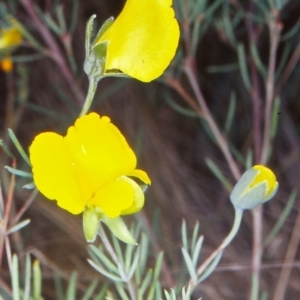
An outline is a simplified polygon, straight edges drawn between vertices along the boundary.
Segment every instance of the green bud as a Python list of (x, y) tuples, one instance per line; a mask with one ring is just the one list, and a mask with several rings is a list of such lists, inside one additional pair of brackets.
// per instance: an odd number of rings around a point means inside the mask
[(244, 210), (245, 209), (251, 209), (258, 205), (263, 203), (269, 200), (276, 194), (278, 187), (278, 183), (274, 174), (271, 170), (261, 165), (256, 165), (250, 169), (245, 172), (236, 184), (231, 192), (230, 199), (235, 208)]

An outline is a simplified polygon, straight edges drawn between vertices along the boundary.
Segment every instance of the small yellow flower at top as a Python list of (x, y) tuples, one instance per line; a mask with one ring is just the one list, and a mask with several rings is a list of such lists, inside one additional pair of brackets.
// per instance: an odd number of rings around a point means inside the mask
[(0, 69), (7, 73), (11, 72), (13, 68), (13, 62), (10, 56), (10, 53), (18, 46), (19, 46), (22, 41), (22, 37), (21, 33), (18, 28), (17, 29), (14, 25), (15, 20), (12, 17), (10, 20), (10, 26), (6, 28), (0, 28)]
[(8, 50), (17, 46), (20, 45), (20, 44), (22, 40), (22, 36), (20, 32), (17, 28), (12, 26), (13, 27), (3, 28), (5, 29), (0, 29), (0, 51), (7, 50)]
[(95, 209), (109, 218), (116, 218), (122, 215), (137, 213), (144, 206), (144, 194), (140, 186), (130, 177), (136, 177), (146, 184), (150, 185), (150, 180), (146, 172), (136, 169), (137, 160), (134, 153), (119, 130), (111, 123), (108, 117), (101, 117), (94, 112), (77, 119), (74, 126), (70, 127), (65, 137), (52, 132), (47, 132), (37, 135), (29, 149), (34, 181), (37, 188), (43, 195), (51, 200), (56, 200), (59, 206), (73, 214), (78, 214), (86, 210)]
[(233, 205), (237, 208), (242, 209), (251, 209), (258, 205), (263, 203), (271, 199), (276, 193), (278, 188), (278, 183), (275, 174), (268, 168), (264, 166), (260, 165), (255, 165), (250, 169), (245, 172), (239, 180), (234, 187), (230, 196), (231, 201)]
[(1, 70), (7, 73), (11, 72), (13, 68), (13, 61), (12, 61), (10, 56), (9, 55), (5, 57), (0, 60), (0, 66)]
[(108, 29), (95, 44), (95, 45), (108, 40), (105, 70), (107, 74), (118, 70), (141, 81), (148, 82), (153, 80), (160, 76), (168, 66), (175, 54), (178, 45), (180, 32), (178, 23), (174, 16), (174, 10), (171, 8), (172, 0), (128, 0), (120, 14)]

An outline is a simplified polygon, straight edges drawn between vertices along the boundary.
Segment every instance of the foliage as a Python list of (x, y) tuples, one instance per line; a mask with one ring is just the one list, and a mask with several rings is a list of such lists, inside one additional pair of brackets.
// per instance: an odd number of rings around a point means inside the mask
[[(291, 276), (293, 268), (298, 265), (297, 247), (299, 243), (300, 213), (294, 209), (298, 202), (299, 138), (298, 113), (300, 40), (299, 1), (289, 0), (266, 0), (262, 1), (224, 0), (174, 0), (173, 5), (180, 28), (180, 42), (174, 59), (158, 82), (146, 85), (123, 78), (106, 78), (102, 81), (103, 76), (128, 77), (129, 72), (112, 69), (108, 73), (105, 67), (110, 38), (115, 39), (116, 35), (108, 31), (113, 21), (112, 14), (119, 15), (120, 7), (113, 7), (105, 16), (104, 1), (95, 0), (88, 3), (72, 0), (68, 8), (62, 0), (50, 1), (51, 5), (39, 5), (27, 0), (13, 1), (0, 3), (0, 28), (6, 28), (12, 19), (19, 41), (5, 54), (13, 63), (8, 71), (0, 74), (6, 93), (5, 104), (1, 112), (1, 144), (2, 148), (1, 165), (0, 230), (0, 294), (3, 299), (112, 299), (146, 299), (187, 300), (205, 297), (213, 299), (283, 299), (297, 293), (294, 283), (299, 281), (299, 275)], [(70, 219), (39, 199), (32, 174), (27, 148), (37, 133), (51, 130), (65, 134), (66, 130), (80, 114), (85, 115), (89, 109), (107, 113), (123, 129), (129, 144), (135, 145), (138, 161), (149, 174), (153, 183), (146, 195), (145, 209), (131, 219), (132, 223), (128, 230), (125, 225), (128, 221), (120, 223), (129, 238), (125, 239), (118, 226), (109, 219), (97, 219), (95, 230), (99, 238), (86, 248), (81, 225), (74, 229)], [(77, 250), (71, 245), (74, 240), (80, 240), (85, 261), (88, 252), (88, 279), (83, 275), (82, 268), (75, 264), (65, 269), (61, 262), (51, 263), (50, 257), (67, 247), (70, 258)], [(257, 197), (253, 190), (260, 186), (260, 199), (255, 204), (265, 202), (278, 187), (273, 171), (280, 183), (278, 194), (271, 203), (266, 203), (266, 210), (261, 206), (234, 207), (233, 218), (229, 198), (233, 189), (235, 197)], [(39, 240), (46, 242), (52, 233), (62, 246), (48, 252), (32, 249)], [(94, 14), (88, 22), (85, 42), (82, 35), (90, 12), (99, 12), (97, 19), (103, 25), (97, 34)], [(273, 172), (266, 177), (259, 177), (256, 166), (270, 166)], [(139, 67), (135, 77), (143, 81), (149, 81), (148, 74)], [(251, 218), (246, 213), (242, 223), (244, 208), (251, 208)], [(165, 36), (164, 29), (158, 35), (155, 30), (148, 36)], [(36, 241), (31, 242), (35, 231), (39, 233)], [(174, 51), (167, 54), (168, 64)], [(134, 19), (129, 12), (126, 22)], [(179, 223), (183, 218), (180, 239)], [(125, 245), (118, 239), (132, 242)], [(137, 57), (130, 55), (131, 64)], [(239, 199), (230, 200), (236, 206)], [(175, 31), (174, 44), (179, 37)], [(144, 191), (145, 187), (139, 183), (139, 189)], [(148, 10), (152, 17), (157, 12)], [(239, 230), (236, 240), (229, 245)], [(65, 247), (63, 239), (71, 246)]]

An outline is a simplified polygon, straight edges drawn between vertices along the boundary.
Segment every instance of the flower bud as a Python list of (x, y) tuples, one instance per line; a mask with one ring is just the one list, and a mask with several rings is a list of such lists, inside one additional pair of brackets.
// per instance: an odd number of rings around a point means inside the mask
[(269, 200), (274, 196), (277, 191), (278, 187), (278, 183), (274, 174), (271, 170), (261, 165), (256, 165), (250, 169), (245, 172), (236, 184), (231, 192), (230, 199), (235, 208), (242, 209), (251, 209), (258, 205), (263, 203)]

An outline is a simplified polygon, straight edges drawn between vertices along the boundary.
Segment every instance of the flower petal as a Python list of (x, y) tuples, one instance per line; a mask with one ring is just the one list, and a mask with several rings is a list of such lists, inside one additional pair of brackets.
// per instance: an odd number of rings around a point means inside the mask
[(139, 211), (143, 208), (144, 204), (144, 194), (140, 186), (134, 181), (129, 178), (124, 176), (123, 179), (124, 180), (129, 184), (131, 185), (131, 186), (134, 191), (134, 200), (132, 204), (129, 208), (122, 210), (121, 214), (124, 215), (133, 214)]
[(88, 204), (93, 205), (100, 208), (103, 213), (110, 218), (115, 218), (121, 215), (122, 211), (127, 209), (131, 207), (134, 203), (135, 197), (135, 191), (131, 184), (127, 182), (129, 179), (123, 176), (109, 183), (97, 192), (93, 198)]
[(120, 70), (128, 75), (144, 82), (148, 82), (160, 76), (167, 67), (174, 56), (176, 51), (179, 39), (179, 27), (174, 15), (174, 10), (170, 7), (173, 1), (169, 0), (127, 0), (123, 10), (97, 43), (108, 41), (106, 65), (105, 69), (108, 71), (116, 69)]
[(85, 174), (88, 174), (89, 180), (89, 185), (95, 194), (102, 186), (115, 179), (135, 169), (136, 163), (136, 158), (134, 153), (127, 143), (125, 139), (118, 129), (111, 123), (109, 117), (101, 117), (95, 113), (91, 113), (76, 120), (75, 125), (69, 128), (65, 141), (68, 146), (69, 150), (72, 154), (77, 162), (84, 166)]
[(143, 182), (148, 185), (152, 184), (151, 183), (151, 181), (148, 175), (145, 171), (137, 169), (135, 169), (125, 175), (130, 176), (138, 178)]
[(255, 165), (253, 168), (253, 169), (258, 171), (258, 173), (249, 186), (249, 189), (253, 188), (257, 185), (263, 182), (267, 182), (266, 183), (265, 197), (267, 197), (273, 193), (273, 192), (277, 187), (277, 183), (275, 174), (268, 168), (264, 166), (260, 165)]
[(83, 211), (85, 204), (80, 187), (76, 179), (76, 173), (72, 168), (72, 158), (67, 150), (62, 136), (55, 133), (47, 132), (48, 133), (43, 133), (37, 136), (30, 147), (30, 160), (33, 167), (33, 177), (36, 186), (41, 193), (51, 200), (57, 200), (57, 204), (64, 209), (68, 210), (70, 213), (77, 214)]

